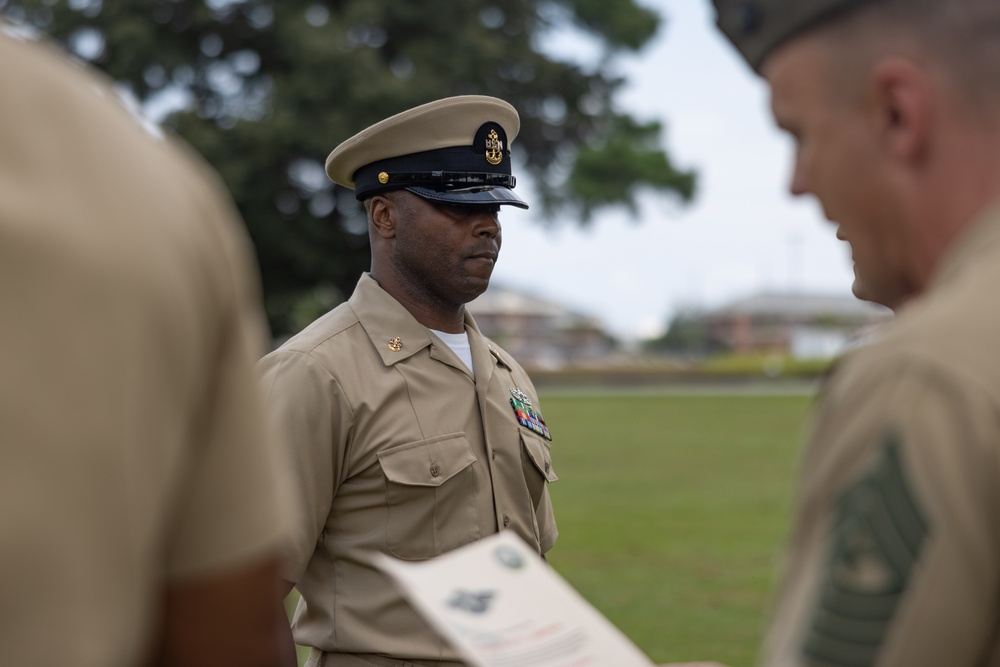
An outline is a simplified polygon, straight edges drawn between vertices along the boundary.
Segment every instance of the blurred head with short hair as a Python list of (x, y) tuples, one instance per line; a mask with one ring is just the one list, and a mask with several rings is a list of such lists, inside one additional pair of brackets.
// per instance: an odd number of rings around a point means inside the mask
[(765, 0), (754, 1), (716, 0), (721, 28), (749, 62), (770, 83), (772, 108), (777, 123), (796, 140), (795, 166), (790, 185), (791, 193), (816, 195), (840, 237), (851, 244), (856, 274), (855, 293), (894, 308), (925, 289), (943, 253), (971, 219), (1000, 193), (1000, 4), (987, 0)]
[(772, 115), (796, 142), (791, 193), (814, 195), (854, 254), (856, 295), (894, 308), (894, 320), (865, 342), (845, 352), (823, 382), (800, 473), (800, 492), (769, 631), (760, 661), (762, 665), (877, 665), (881, 667), (976, 667), (1000, 664), (999, 605), (995, 583), (1000, 577), (1000, 523), (996, 518), (995, 490), (1000, 487), (1000, 362), (996, 354), (1000, 315), (994, 304), (1000, 287), (1000, 3), (995, 0), (715, 0), (720, 27), (770, 87)]

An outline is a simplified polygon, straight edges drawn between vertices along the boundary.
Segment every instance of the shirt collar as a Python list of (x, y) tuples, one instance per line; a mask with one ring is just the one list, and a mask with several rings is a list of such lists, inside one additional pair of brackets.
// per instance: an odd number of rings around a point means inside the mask
[[(427, 328), (420, 324), (405, 307), (387, 292), (366, 272), (361, 277), (354, 292), (348, 302), (384, 363), (388, 366), (409, 358), (421, 350), (434, 344), (432, 337)], [(464, 315), (465, 328), (470, 334), (470, 343), (477, 338), (481, 338), (481, 333), (473, 317), (466, 308)], [(499, 358), (491, 345), (491, 352)]]
[(978, 215), (972, 223), (955, 241), (943, 256), (930, 284), (931, 289), (950, 283), (957, 278), (976, 256), (984, 252), (991, 252), (996, 243), (1000, 243), (1000, 202), (995, 202)]

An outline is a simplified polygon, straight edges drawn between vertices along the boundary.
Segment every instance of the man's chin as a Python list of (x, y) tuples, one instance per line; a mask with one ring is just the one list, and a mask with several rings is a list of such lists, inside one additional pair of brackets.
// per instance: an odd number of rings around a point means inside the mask
[(871, 301), (872, 300), (867, 294), (864, 287), (864, 284), (862, 283), (856, 277), (852, 284), (852, 292), (855, 297), (861, 300)]
[(464, 303), (468, 303), (477, 298), (486, 291), (490, 283), (490, 277), (475, 276), (471, 276), (466, 279), (462, 288)]
[(855, 268), (855, 278), (852, 285), (852, 292), (854, 296), (860, 300), (868, 301), (882, 305), (886, 305), (881, 302), (873, 291), (869, 289), (865, 282), (859, 277), (856, 267)]
[(852, 292), (856, 298), (884, 306), (894, 311), (905, 303), (908, 297), (905, 295), (898, 295), (878, 294), (866, 287), (866, 284), (858, 278), (857, 273), (852, 288)]

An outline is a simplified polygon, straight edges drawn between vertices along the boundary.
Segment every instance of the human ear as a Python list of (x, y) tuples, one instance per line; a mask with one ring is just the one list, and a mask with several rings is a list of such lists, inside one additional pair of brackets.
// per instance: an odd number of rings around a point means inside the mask
[(927, 148), (931, 118), (931, 80), (928, 72), (912, 61), (901, 57), (892, 57), (881, 60), (872, 71), (872, 80), (875, 96), (875, 102), (882, 134), (890, 151), (899, 158), (909, 161), (919, 159)]
[(369, 222), (377, 234), (384, 239), (394, 238), (395, 234), (395, 224), (398, 212), (397, 207), (394, 201), (382, 195), (376, 195), (370, 200), (369, 213)]

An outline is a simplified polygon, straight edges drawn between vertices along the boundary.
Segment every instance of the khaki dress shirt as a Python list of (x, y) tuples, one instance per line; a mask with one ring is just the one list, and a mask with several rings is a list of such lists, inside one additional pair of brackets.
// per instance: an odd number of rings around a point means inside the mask
[(848, 354), (839, 364), (823, 392), (804, 461), (795, 523), (774, 619), (761, 664), (770, 667), (826, 666), (889, 667), (983, 667), (1000, 665), (1000, 306), (1000, 207), (986, 214), (951, 247), (926, 294), (901, 310), (879, 339)]
[(145, 664), (161, 612), (164, 586), (194, 577), (205, 577), (277, 556), (289, 512), (286, 469), (264, 423), (253, 366), (265, 348), (266, 334), (255, 267), (246, 233), (216, 176), (177, 144), (150, 133), (124, 107), (104, 78), (68, 62), (49, 46), (10, 36), (17, 32), (0, 22), (0, 349), (0, 666), (70, 664), (79, 667), (124, 667)]
[(537, 397), (528, 376), (513, 359), (481, 335), (470, 314), (465, 314), (475, 373), (365, 273), (349, 301), (328, 313), (259, 363), (268, 403), (290, 436), (306, 518), (295, 526), (294, 545), (287, 575), (303, 596), (294, 619), (296, 642), (330, 652), (376, 653), (405, 659), (457, 660), (456, 654), (418, 616), (386, 578), (369, 565), (365, 555), (375, 550), (406, 560), (429, 559), (504, 529), (512, 530), (543, 555), (555, 544), (557, 533), (546, 484), (556, 480), (548, 441), (518, 423), (511, 402), (512, 392), (523, 392), (538, 411)]

